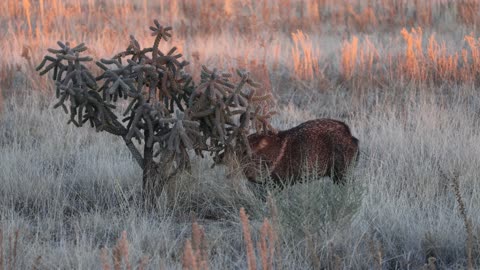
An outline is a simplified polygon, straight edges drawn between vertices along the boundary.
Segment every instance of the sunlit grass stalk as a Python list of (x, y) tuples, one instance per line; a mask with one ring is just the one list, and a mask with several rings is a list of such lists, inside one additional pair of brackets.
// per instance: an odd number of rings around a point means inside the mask
[(208, 246), (207, 243), (204, 229), (195, 221), (192, 224), (192, 232), (191, 239), (187, 239), (184, 247), (182, 261), (182, 265), (183, 269), (196, 270), (208, 270), (209, 268)]
[(247, 261), (248, 269), (251, 270), (256, 270), (256, 258), (253, 243), (251, 236), (250, 230), (250, 226), (247, 214), (245, 213), (245, 209), (242, 207), (240, 210), (240, 217), (242, 226), (244, 241), (246, 249), (247, 257)]
[(471, 220), (468, 217), (463, 199), (460, 190), (460, 186), (458, 176), (454, 176), (452, 179), (452, 185), (458, 205), (459, 214), (462, 217), (467, 235), (466, 243), (467, 263), (467, 269), (473, 270), (473, 259), (472, 255), (473, 249), (473, 236)]
[(33, 31), (32, 30), (31, 13), (30, 14), (31, 4), (29, 0), (23, 0), (23, 6), (25, 14), (25, 17), (27, 20), (29, 32), (30, 37), (31, 36)]
[(3, 231), (0, 227), (0, 270), (4, 270), (4, 256), (3, 239)]

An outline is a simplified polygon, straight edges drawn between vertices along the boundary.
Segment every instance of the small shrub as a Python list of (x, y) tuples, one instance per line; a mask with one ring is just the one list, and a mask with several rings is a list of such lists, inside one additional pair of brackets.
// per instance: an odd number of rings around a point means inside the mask
[(305, 230), (325, 232), (329, 227), (342, 224), (349, 224), (349, 220), (353, 217), (361, 205), (362, 200), (363, 190), (359, 185), (355, 185), (350, 183), (346, 185), (336, 185), (330, 181), (318, 181), (315, 176), (304, 176), (305, 184), (297, 185), (275, 195), (276, 199), (278, 211), (279, 219), (281, 226), (289, 229), (293, 236), (299, 235), (303, 236)]

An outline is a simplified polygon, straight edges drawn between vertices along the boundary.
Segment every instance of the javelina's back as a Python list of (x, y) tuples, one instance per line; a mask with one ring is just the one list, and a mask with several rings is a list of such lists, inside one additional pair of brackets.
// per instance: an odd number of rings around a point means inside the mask
[(258, 134), (253, 134), (248, 137), (250, 146), (253, 154), (249, 164), (245, 166), (244, 172), (249, 180), (255, 181), (262, 164), (266, 167), (275, 181), (279, 181), (291, 178), (295, 181), (306, 171), (310, 173), (314, 172), (321, 176), (331, 176), (335, 183), (343, 182), (344, 176), (347, 171), (356, 159), (358, 152), (358, 140), (352, 135), (348, 126), (344, 123), (336, 120), (328, 119), (318, 119), (305, 122), (291, 129), (276, 133)]

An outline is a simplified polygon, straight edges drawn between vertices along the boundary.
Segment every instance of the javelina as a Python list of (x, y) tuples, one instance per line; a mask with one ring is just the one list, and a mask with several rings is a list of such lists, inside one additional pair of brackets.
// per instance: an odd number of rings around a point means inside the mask
[(329, 176), (333, 179), (334, 183), (345, 183), (344, 176), (353, 163), (357, 160), (358, 154), (358, 140), (352, 135), (348, 126), (344, 123), (340, 121), (329, 119), (318, 119), (305, 122), (293, 128), (284, 131), (252, 134), (248, 136), (249, 144), (253, 154), (250, 158), (244, 153), (241, 159), (244, 172), (249, 181), (256, 182), (261, 169), (266, 169), (274, 181), (278, 183), (291, 178), (294, 182), (298, 180), (303, 172), (315, 173), (321, 176)]

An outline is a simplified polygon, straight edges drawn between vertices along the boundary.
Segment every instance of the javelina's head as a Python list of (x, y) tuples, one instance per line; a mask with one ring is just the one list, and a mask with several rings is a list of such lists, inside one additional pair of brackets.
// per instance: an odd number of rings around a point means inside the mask
[(246, 150), (238, 148), (236, 150), (237, 156), (243, 169), (245, 175), (249, 181), (257, 181), (262, 169), (269, 168), (269, 167), (274, 159), (274, 155), (279, 152), (277, 151), (281, 144), (280, 141), (281, 141), (276, 132), (268, 131), (263, 133), (257, 133), (249, 135), (248, 138), (249, 146), (251, 150), (251, 156), (248, 155)]

